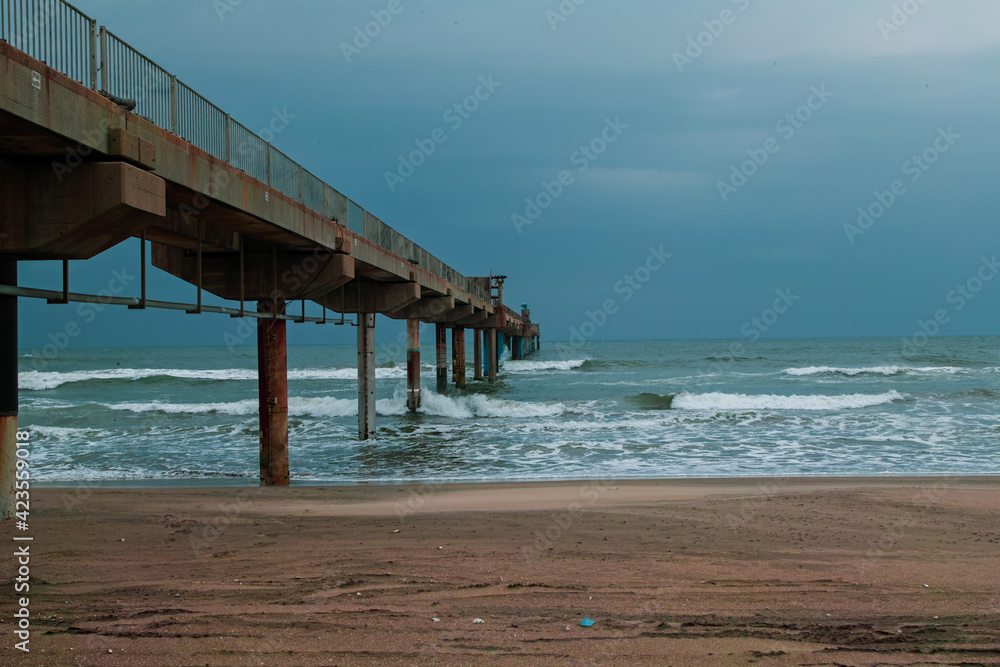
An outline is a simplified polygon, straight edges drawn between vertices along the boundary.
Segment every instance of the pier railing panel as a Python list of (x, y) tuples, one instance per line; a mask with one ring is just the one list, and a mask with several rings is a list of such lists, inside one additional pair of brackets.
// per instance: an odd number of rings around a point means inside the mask
[(92, 57), (97, 53), (96, 22), (63, 0), (0, 0), (0, 38), (30, 56), (47, 64), (85, 86), (96, 88), (97, 64)]

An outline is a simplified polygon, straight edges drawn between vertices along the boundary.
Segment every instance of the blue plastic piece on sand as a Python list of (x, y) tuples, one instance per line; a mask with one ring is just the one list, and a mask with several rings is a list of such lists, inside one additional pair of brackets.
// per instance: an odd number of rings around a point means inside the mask
[(591, 620), (588, 618), (584, 618), (581, 623), (581, 626), (586, 627), (590, 627), (594, 625), (595, 621)]

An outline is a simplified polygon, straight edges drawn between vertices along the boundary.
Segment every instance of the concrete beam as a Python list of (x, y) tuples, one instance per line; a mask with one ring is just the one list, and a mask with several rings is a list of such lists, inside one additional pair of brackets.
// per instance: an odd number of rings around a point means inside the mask
[(404, 310), (412, 304), (420, 300), (421, 288), (417, 283), (407, 282), (375, 282), (354, 280), (326, 293), (313, 300), (336, 312), (343, 313), (376, 313), (399, 317), (397, 313)]
[(437, 321), (431, 318), (439, 317), (455, 308), (455, 298), (450, 296), (429, 296), (422, 298), (406, 307), (387, 314), (392, 318), (401, 319), (416, 319), (430, 322)]
[(456, 324), (470, 317), (474, 314), (475, 308), (472, 304), (465, 305), (456, 305), (454, 308), (439, 315), (423, 318), (429, 322), (448, 324)]
[(165, 181), (158, 176), (123, 162), (81, 163), (74, 169), (56, 174), (48, 163), (0, 164), (0, 233), (7, 235), (0, 250), (5, 254), (15, 255), (22, 259), (87, 259), (137, 234), (144, 228), (162, 219), (166, 213)]
[[(321, 251), (317, 252), (265, 252), (245, 253), (243, 263), (243, 298), (247, 300), (262, 300), (276, 297), (288, 300), (315, 299), (355, 279), (354, 260), (348, 255)], [(240, 260), (238, 252), (203, 252), (201, 283), (203, 289), (222, 298), (240, 300)], [(193, 284), (198, 284), (196, 252), (152, 242), (152, 265)]]
[(485, 311), (481, 310), (476, 310), (471, 316), (463, 318), (455, 322), (456, 326), (469, 327), (481, 327), (483, 322), (490, 316)]

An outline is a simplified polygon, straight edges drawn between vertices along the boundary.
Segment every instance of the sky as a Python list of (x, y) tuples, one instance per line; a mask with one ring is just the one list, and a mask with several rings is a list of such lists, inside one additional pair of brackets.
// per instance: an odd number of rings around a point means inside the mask
[[(987, 0), (689, 1), (507, 0), (503, 3), (391, 0), (369, 2), (76, 0), (76, 6), (253, 130), (264, 127), (279, 113), (289, 121), (273, 142), (280, 150), (466, 275), (507, 274), (507, 305), (528, 303), (546, 341), (565, 340), (582, 328), (593, 339), (911, 336), (936, 319), (939, 335), (1000, 334), (997, 225), (1000, 83), (1000, 4)], [(229, 317), (108, 308), (83, 327), (73, 346), (217, 345), (235, 325)], [(72, 291), (98, 291), (117, 271), (138, 271), (138, 241), (130, 241), (86, 262), (72, 262)], [(74, 308), (21, 299), (20, 346), (39, 347), (77, 315)], [(353, 328), (288, 325), (290, 343), (353, 343)], [(154, 269), (149, 279), (149, 298), (194, 301), (194, 288)], [(60, 289), (59, 264), (24, 262), (20, 284)], [(402, 325), (379, 317), (377, 338), (395, 339)]]

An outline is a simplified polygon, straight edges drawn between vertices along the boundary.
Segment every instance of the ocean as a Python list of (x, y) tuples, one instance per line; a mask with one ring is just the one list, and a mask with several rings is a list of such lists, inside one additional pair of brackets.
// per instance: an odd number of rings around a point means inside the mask
[[(354, 346), (289, 346), (290, 464), (294, 483), (361, 483), (745, 476), (960, 475), (1000, 473), (996, 452), (1000, 436), (1000, 337), (938, 337), (903, 344), (899, 338), (848, 339), (744, 340), (738, 348), (721, 340), (555, 343), (542, 339), (542, 349), (525, 361), (503, 360), (498, 383), (473, 382), (469, 347), (468, 389), (436, 395), (432, 346), (422, 349), (423, 406), (417, 415), (405, 411), (405, 359), (391, 360), (382, 345), (377, 372), (378, 436), (366, 442), (357, 441), (356, 354)], [(68, 349), (52, 360), (25, 350), (20, 360), (21, 427), (32, 431), (32, 477), (49, 483), (94, 480), (120, 483), (213, 480), (223, 483), (255, 483), (258, 473), (256, 349), (251, 346), (232, 348)]]

